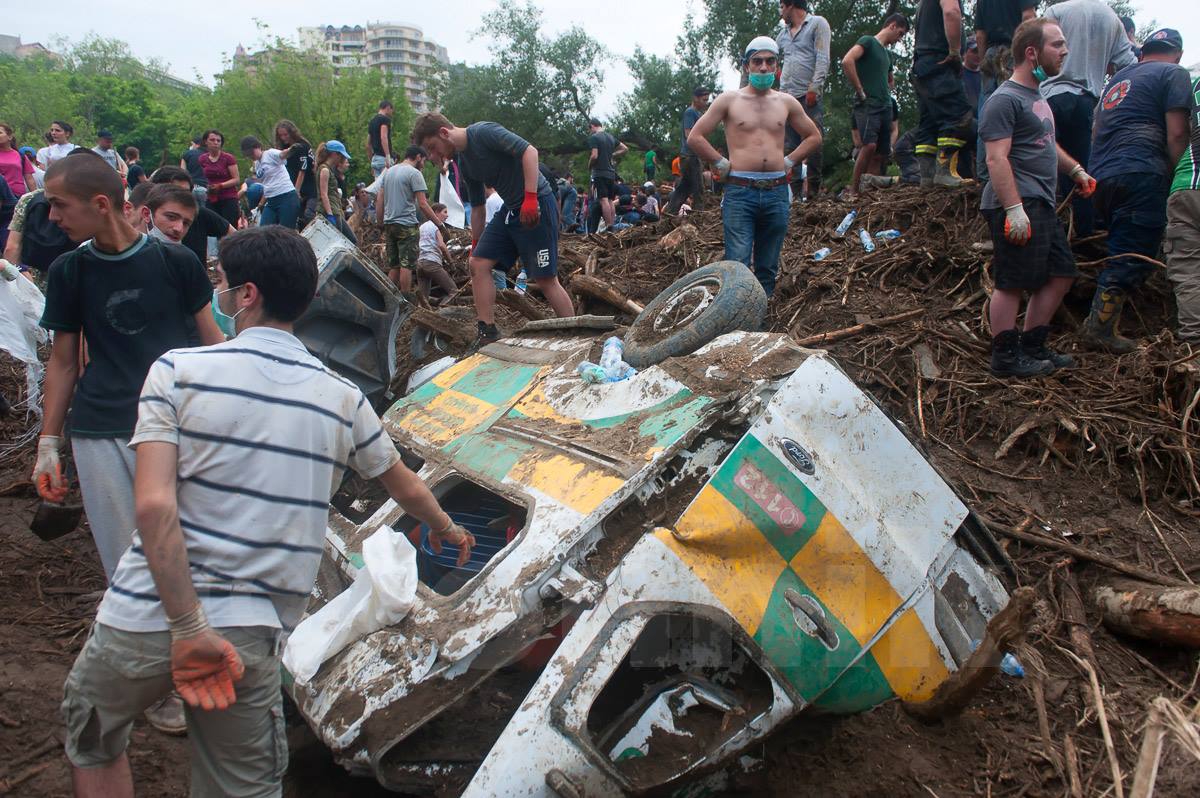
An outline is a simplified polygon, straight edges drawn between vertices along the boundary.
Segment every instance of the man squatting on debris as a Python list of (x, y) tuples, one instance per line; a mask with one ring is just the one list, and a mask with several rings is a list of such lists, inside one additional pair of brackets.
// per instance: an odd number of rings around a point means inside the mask
[[(995, 286), (989, 309), (993, 340), (991, 371), (998, 376), (1036, 377), (1073, 364), (1073, 359), (1046, 346), (1050, 320), (1078, 274), (1065, 231), (1055, 215), (1056, 170), (1072, 177), (1080, 194), (1086, 197), (1094, 193), (1096, 181), (1056, 143), (1052, 111), (1037, 89), (1040, 82), (1060, 69), (1068, 49), (1060, 26), (1041, 17), (1021, 24), (1013, 38), (1014, 71), (1011, 79), (1002, 84), (985, 104), (978, 132), (986, 147), (990, 179), (982, 195), (981, 212), (987, 220), (994, 245), (993, 271)], [(1022, 333), (1017, 331), (1016, 323), (1022, 292), (1030, 291)]]
[[(438, 166), (458, 155), (467, 202), (474, 208), (471, 217), (472, 250), (469, 261), (478, 328), (478, 343), (489, 343), (500, 338), (494, 320), (496, 288), (491, 272), (495, 266), (508, 270), (519, 259), (559, 318), (574, 315), (573, 303), (557, 278), (559, 219), (555, 193), (538, 168), (538, 151), (531, 144), (494, 122), (479, 122), (460, 129), (439, 113), (425, 113), (416, 120), (411, 143), (424, 148)], [(504, 208), (484, 228), (485, 186), (493, 186), (504, 202)]]
[[(779, 258), (789, 219), (789, 176), (794, 166), (816, 152), (822, 144), (822, 135), (795, 97), (772, 89), (780, 59), (777, 41), (762, 35), (751, 41), (744, 52), (743, 67), (748, 70), (748, 84), (736, 91), (722, 93), (690, 131), (687, 144), (702, 159), (712, 163), (726, 185), (722, 207), (726, 259), (740, 261), (753, 271), (769, 297), (773, 292), (778, 272)], [(706, 138), (724, 121), (730, 158), (722, 157)], [(801, 136), (799, 145), (788, 155), (783, 154), (785, 128)]]
[(436, 549), (446, 542), (459, 546), (459, 564), (467, 560), (475, 539), (446, 514), (423, 481), (406, 467), (361, 390), (320, 363), (293, 334), (292, 323), (305, 312), (317, 289), (317, 264), (311, 245), (295, 231), (278, 225), (246, 229), (222, 240), (218, 303), (234, 321), (237, 338), (209, 347), (171, 350), (152, 361), (137, 407), (137, 424), (128, 445), (137, 451), (134, 497), (136, 529), (99, 607), (95, 624), (67, 680), (63, 708), (76, 795), (115, 798), (134, 795), (126, 748), (136, 715), (175, 689), (186, 702), (193, 796), (278, 796), (287, 762), (280, 682), (280, 641), (299, 623), (314, 584), (323, 548), (329, 501), (348, 466), (364, 478), (378, 478), (394, 500), (435, 531)]

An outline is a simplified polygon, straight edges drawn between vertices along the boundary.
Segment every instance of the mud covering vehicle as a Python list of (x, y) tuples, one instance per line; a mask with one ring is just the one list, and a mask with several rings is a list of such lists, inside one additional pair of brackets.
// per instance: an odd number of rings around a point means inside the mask
[(362, 563), (361, 543), (384, 523), (409, 536), (418, 552), (418, 602), (403, 620), (350, 644), (305, 682), (290, 679), (287, 689), (306, 721), (343, 766), (397, 791), (478, 796), (603, 796), (675, 793), (718, 778), (750, 746), (802, 711), (854, 713), (894, 697), (925, 702), (965, 663), (990, 621), (1007, 603), (1004, 554), (899, 426), (822, 351), (800, 348), (785, 335), (728, 329), (761, 324), (766, 298), (741, 264), (719, 263), (693, 271), (653, 301), (625, 335), (660, 358), (626, 381), (588, 385), (575, 372), (581, 360), (595, 360), (606, 334), (580, 328), (518, 332), (457, 362), (387, 408), (383, 425), (450, 514), (475, 532), (477, 544), (466, 567), (458, 567), (453, 546), (433, 552), (425, 529), (390, 500), (362, 498), (331, 513), (326, 550), (311, 610), (345, 590)]

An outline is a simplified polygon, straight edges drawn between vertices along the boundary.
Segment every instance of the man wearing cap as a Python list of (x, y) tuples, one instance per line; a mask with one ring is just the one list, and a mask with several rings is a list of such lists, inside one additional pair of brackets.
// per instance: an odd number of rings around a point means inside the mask
[(1192, 81), (1189, 142), (1177, 164), (1167, 203), (1168, 220), (1163, 246), (1168, 279), (1173, 283), (1177, 304), (1179, 329), (1178, 338), (1200, 348), (1200, 77)]
[[(780, 0), (780, 14), (783, 25), (776, 39), (782, 61), (780, 90), (801, 101), (807, 115), (822, 136), (824, 108), (822, 97), (823, 85), (829, 71), (831, 34), (827, 19), (809, 12), (810, 0)], [(822, 152), (818, 147), (808, 158), (808, 188), (810, 197), (816, 198), (821, 188)], [(790, 127), (785, 130), (784, 152), (794, 150), (800, 141)], [(793, 197), (799, 199), (803, 193), (803, 181), (798, 170), (793, 173)]]
[[(722, 208), (726, 260), (738, 260), (753, 270), (768, 296), (773, 292), (778, 271), (778, 261), (789, 218), (789, 174), (795, 166), (820, 148), (823, 137), (796, 97), (772, 89), (779, 62), (778, 42), (766, 36), (757, 37), (746, 47), (743, 62), (748, 72), (748, 84), (737, 91), (723, 93), (693, 127), (687, 143), (699, 157), (714, 164), (714, 173), (719, 174), (725, 187)], [(730, 158), (722, 157), (705, 138), (723, 121)], [(785, 156), (783, 152), (784, 128), (798, 133), (801, 143)]]
[[(1105, 3), (1098, 0), (1068, 0), (1047, 7), (1044, 15), (1061, 26), (1070, 51), (1060, 73), (1046, 78), (1039, 89), (1050, 104), (1060, 145), (1086, 168), (1091, 166), (1092, 136), (1095, 107), (1102, 93), (1110, 66), (1115, 72), (1137, 62), (1130, 43), (1117, 14)], [(1089, 236), (1094, 230), (1093, 201), (1075, 195), (1072, 205), (1075, 231), (1078, 236)], [(1060, 176), (1058, 187), (1059, 199), (1065, 198), (1073, 186), (1071, 182)]]
[(615, 213), (612, 200), (617, 196), (616, 173), (613, 161), (614, 157), (619, 157), (627, 151), (627, 147), (606, 131), (601, 121), (594, 118), (590, 120), (590, 135), (586, 143), (590, 151), (589, 161), (592, 187), (595, 197), (598, 201), (605, 225), (611, 228), (615, 222)]
[[(1108, 232), (1107, 243), (1110, 256), (1133, 254), (1155, 259), (1167, 222), (1167, 201), (1175, 167), (1187, 147), (1193, 96), (1189, 74), (1180, 64), (1183, 46), (1179, 31), (1164, 28), (1151, 35), (1143, 44), (1143, 60), (1113, 74), (1100, 100), (1095, 122), (1091, 170), (1097, 181), (1095, 207)], [(1128, 294), (1140, 287), (1154, 267), (1146, 261), (1130, 257), (1110, 260), (1099, 275), (1090, 313), (1083, 326), (1082, 339), (1091, 347), (1119, 354), (1134, 350), (1136, 343), (1119, 335), (1117, 327)]]
[(97, 135), (97, 145), (91, 149), (101, 157), (116, 171), (125, 179), (128, 169), (124, 161), (120, 157), (113, 146), (113, 135), (110, 131), (102, 129)]
[(688, 138), (694, 126), (708, 107), (711, 90), (704, 86), (699, 86), (694, 89), (691, 103), (682, 113), (682, 137), (680, 156), (676, 160), (680, 161), (679, 177), (666, 205), (666, 213), (673, 215), (679, 213), (680, 207), (691, 197), (691, 207), (695, 210), (703, 209), (702, 165), (699, 158), (690, 148)]
[(921, 0), (916, 19), (915, 55), (910, 78), (917, 93), (919, 118), (916, 152), (921, 169), (921, 186), (959, 187), (966, 182), (958, 173), (958, 157), (971, 130), (973, 115), (967, 100), (961, 77), (963, 67), (962, 50), (962, 0)]

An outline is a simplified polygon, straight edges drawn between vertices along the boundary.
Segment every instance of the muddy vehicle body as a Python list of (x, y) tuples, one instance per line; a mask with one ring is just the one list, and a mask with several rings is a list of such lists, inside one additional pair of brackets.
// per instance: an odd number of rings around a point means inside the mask
[(604, 337), (584, 328), (518, 333), (457, 362), (393, 404), (383, 415), (385, 428), (452, 517), (472, 529), (478, 541), (467, 567), (457, 567), (453, 546), (434, 553), (421, 524), (388, 499), (357, 499), (333, 513), (312, 610), (344, 591), (362, 563), (362, 542), (384, 524), (408, 536), (417, 550), (418, 596), (408, 616), (347, 646), (305, 682), (290, 680), (289, 692), (306, 721), (343, 766), (398, 791), (438, 794), (588, 796), (673, 792), (699, 779), (715, 778), (749, 746), (801, 711), (858, 712), (895, 696), (914, 702), (926, 701), (966, 659), (1008, 597), (1000, 579), (1007, 563), (1000, 549), (899, 427), (822, 352), (800, 348), (782, 334), (729, 332), (696, 349), (696, 316), (745, 311), (744, 299), (730, 304), (727, 283), (754, 278), (728, 265), (698, 270), (646, 308), (671, 315), (644, 344), (659, 346), (680, 324), (687, 327), (689, 354), (666, 358), (622, 382), (588, 385), (575, 373), (579, 362), (596, 359)]

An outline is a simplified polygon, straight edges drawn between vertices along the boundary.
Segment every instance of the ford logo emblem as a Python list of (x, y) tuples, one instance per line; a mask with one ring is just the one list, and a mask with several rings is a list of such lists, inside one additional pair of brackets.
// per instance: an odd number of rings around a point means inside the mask
[(813, 475), (815, 472), (815, 464), (811, 455), (795, 441), (790, 439), (785, 438), (781, 440), (781, 445), (786, 456), (801, 472), (807, 475)]

